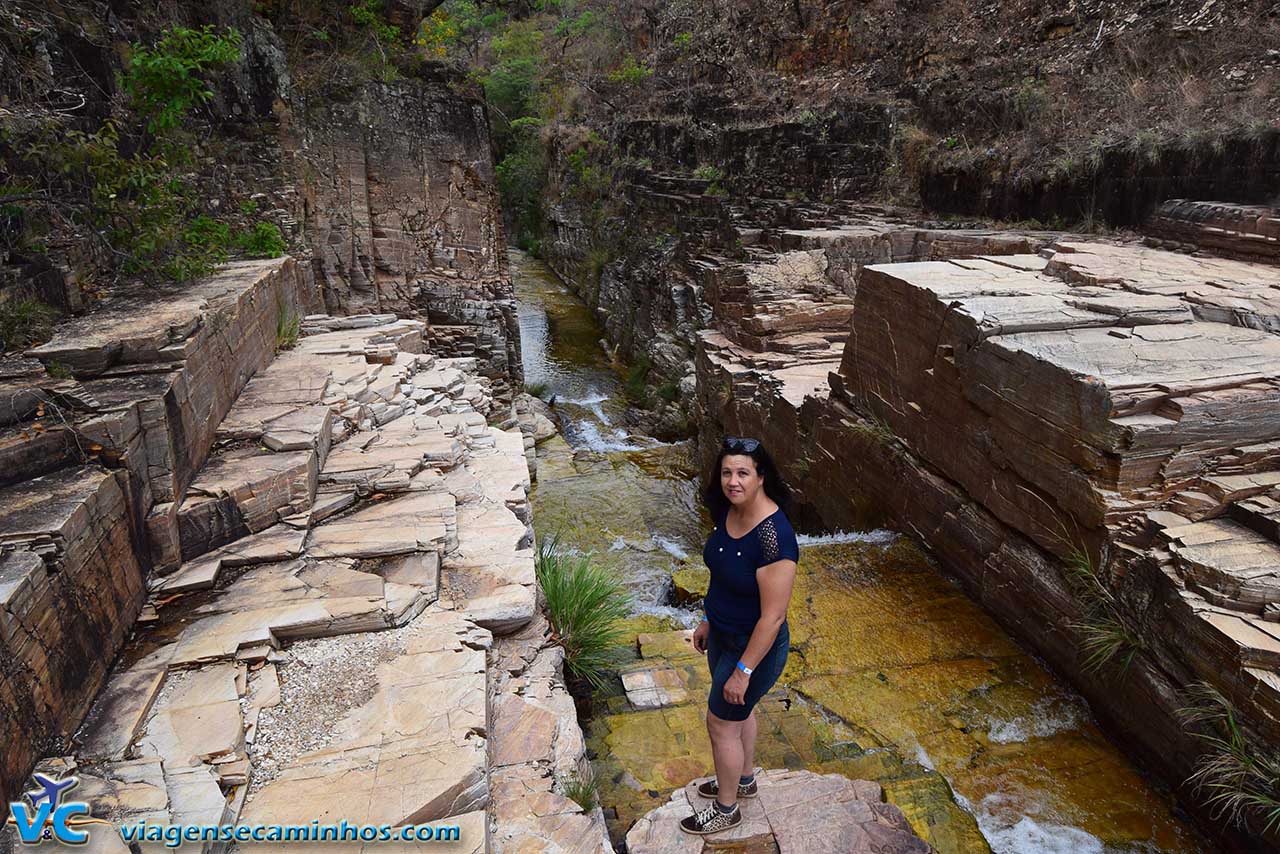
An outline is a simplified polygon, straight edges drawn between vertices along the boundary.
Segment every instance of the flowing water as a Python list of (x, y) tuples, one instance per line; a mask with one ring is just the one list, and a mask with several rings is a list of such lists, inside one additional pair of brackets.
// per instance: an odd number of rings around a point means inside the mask
[[(779, 685), (760, 705), (756, 766), (802, 768), (876, 780), (940, 854), (995, 851), (999, 854), (1101, 854), (1105, 852), (1198, 852), (1211, 850), (1173, 811), (1169, 797), (1144, 778), (1095, 726), (1087, 706), (1012, 640), (905, 537), (878, 531), (801, 538), (802, 556), (789, 616), (793, 651)], [(621, 374), (610, 364), (591, 314), (545, 266), (523, 253), (512, 253), (527, 382), (553, 401), (562, 434), (540, 444), (533, 506), (538, 537), (558, 536), (562, 549), (591, 554), (628, 588), (634, 614), (619, 667), (672, 670), (682, 692), (661, 708), (635, 709), (618, 686), (594, 695), (586, 731), (601, 800), (617, 843), (635, 818), (664, 802), (672, 789), (712, 769), (703, 718), (708, 679), (704, 663), (676, 631), (696, 624), (698, 614), (673, 604), (672, 575), (688, 599), (705, 583), (700, 547), (711, 525), (697, 503), (697, 474), (688, 443), (665, 444), (630, 430)]]

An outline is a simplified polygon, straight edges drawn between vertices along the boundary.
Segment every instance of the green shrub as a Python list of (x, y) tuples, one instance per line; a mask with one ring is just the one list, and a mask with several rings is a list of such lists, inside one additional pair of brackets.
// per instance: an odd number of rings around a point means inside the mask
[(639, 84), (653, 74), (653, 70), (638, 63), (633, 55), (627, 54), (619, 66), (606, 75), (607, 80), (612, 83), (630, 86)]
[(122, 80), (124, 90), (128, 93), (138, 114), (146, 120), (149, 132), (158, 133), (175, 128), (192, 108), (209, 100), (214, 94), (199, 74), (236, 61), (240, 58), (241, 36), (235, 28), (219, 35), (210, 24), (196, 30), (179, 27), (166, 30), (152, 48), (134, 44)]
[(60, 314), (58, 310), (37, 299), (28, 298), (0, 303), (0, 352), (24, 349), (47, 341), (52, 333), (53, 324)]
[(478, 77), (495, 119), (493, 129), (498, 149), (505, 153), (510, 142), (510, 136), (515, 130), (514, 121), (534, 116), (536, 102), (545, 85), (544, 77), (548, 65), (543, 46), (544, 35), (532, 21), (513, 21), (503, 32), (493, 38), (489, 46), (494, 55), (494, 63)]
[(447, 0), (421, 21), (414, 43), (426, 50), (429, 55), (439, 58), (447, 57), (459, 47), (464, 47), (469, 55), (475, 55), (482, 34), (494, 30), (507, 20), (506, 14), (500, 9), (494, 10), (483, 8), (473, 0)]
[(630, 368), (624, 383), (624, 394), (634, 403), (643, 404), (647, 402), (646, 381), (651, 368), (651, 364), (647, 356), (641, 354), (635, 364)]
[(528, 394), (541, 399), (545, 396), (549, 388), (547, 383), (543, 382), (526, 383), (525, 389)]
[(674, 402), (679, 396), (680, 392), (678, 383), (674, 382), (668, 382), (659, 386), (656, 390), (659, 397), (667, 402)]
[(18, 160), (5, 165), (29, 177), (30, 183), (53, 199), (52, 218), (80, 227), (101, 242), (121, 272), (183, 280), (202, 275), (225, 256), (229, 245), (224, 232), (210, 217), (191, 218), (196, 193), (183, 175), (190, 156), (184, 121), (197, 106), (213, 98), (213, 91), (201, 76), (239, 58), (241, 38), (236, 30), (217, 33), (210, 27), (195, 30), (178, 27), (164, 31), (152, 47), (135, 44), (119, 81), (133, 111), (129, 115), (118, 113), (93, 132), (68, 129), (57, 122), (28, 126), (8, 138)]
[(201, 215), (194, 218), (189, 224), (184, 234), (184, 241), (191, 250), (207, 254), (218, 263), (226, 260), (227, 251), (232, 242), (229, 224)]
[(607, 248), (594, 245), (587, 253), (585, 262), (589, 279), (594, 283), (599, 283), (604, 270), (611, 261), (611, 254)]
[(437, 58), (444, 58), (448, 56), (451, 49), (458, 43), (461, 30), (459, 23), (442, 5), (421, 21), (414, 43), (426, 50), (428, 54)]
[(612, 660), (610, 649), (621, 643), (624, 633), (617, 624), (629, 614), (629, 601), (618, 582), (612, 579), (603, 568), (593, 564), (589, 555), (569, 556), (561, 551), (558, 535), (540, 543), (536, 565), (536, 577), (545, 597), (553, 641), (564, 648), (566, 667), (573, 676), (587, 682), (597, 689), (605, 687), (605, 672)]
[(526, 231), (521, 231), (516, 239), (517, 247), (536, 258), (542, 258), (542, 242)]
[(184, 185), (164, 154), (135, 152), (131, 157), (123, 155), (120, 134), (114, 122), (108, 121), (97, 132), (65, 131), (52, 127), (43, 129), (26, 147), (25, 155), (30, 161), (47, 163), (57, 173), (49, 178), (56, 193), (71, 199), (72, 214), (104, 236), (125, 273), (145, 273), (160, 269), (170, 256), (186, 249), (184, 223), (189, 210)]
[(703, 180), (714, 182), (723, 179), (724, 171), (714, 165), (704, 164), (698, 166), (693, 173), (696, 178)]
[(256, 223), (251, 230), (240, 235), (238, 242), (242, 251), (251, 258), (272, 258), (281, 256), (285, 253), (287, 246), (278, 226), (273, 222), (261, 221)]
[(360, 0), (350, 6), (349, 12), (353, 21), (359, 26), (368, 30), (379, 43), (384, 45), (397, 41), (400, 36), (400, 28), (388, 22), (384, 16), (383, 0)]
[(1030, 126), (1044, 113), (1050, 103), (1049, 91), (1044, 81), (1031, 77), (1026, 77), (1012, 95), (1012, 111), (1017, 124), (1022, 127)]

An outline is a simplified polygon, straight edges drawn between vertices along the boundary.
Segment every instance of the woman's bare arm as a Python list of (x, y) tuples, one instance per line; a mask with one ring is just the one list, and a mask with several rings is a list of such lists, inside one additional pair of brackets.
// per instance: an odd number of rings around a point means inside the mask
[[(785, 559), (758, 568), (756, 573), (761, 599), (761, 616), (753, 630), (748, 644), (740, 659), (745, 666), (753, 669), (771, 648), (786, 617), (797, 568), (796, 561)], [(740, 670), (736, 670), (734, 674), (726, 683), (724, 691), (727, 702), (738, 705), (742, 704), (749, 678)]]

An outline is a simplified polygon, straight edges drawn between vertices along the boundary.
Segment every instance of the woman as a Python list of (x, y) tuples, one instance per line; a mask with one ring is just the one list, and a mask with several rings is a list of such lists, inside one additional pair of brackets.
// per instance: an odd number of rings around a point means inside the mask
[(790, 495), (773, 461), (757, 439), (726, 437), (702, 496), (716, 525), (702, 553), (712, 576), (705, 600), (705, 618), (692, 635), (695, 648), (706, 653), (712, 678), (706, 723), (712, 746), (716, 778), (701, 785), (697, 793), (711, 802), (681, 822), (682, 830), (704, 835), (734, 827), (743, 820), (736, 800), (757, 795), (753, 763), (757, 724), (753, 706), (771, 689), (784, 668), (790, 646), (786, 616), (798, 560), (798, 544), (785, 512)]

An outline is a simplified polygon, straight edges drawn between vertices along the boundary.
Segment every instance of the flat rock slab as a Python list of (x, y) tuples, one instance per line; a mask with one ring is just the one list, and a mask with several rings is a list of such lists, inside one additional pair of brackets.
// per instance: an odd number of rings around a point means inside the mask
[(285, 560), (301, 555), (306, 532), (281, 523), (259, 533), (235, 541), (184, 564), (174, 573), (152, 584), (154, 590), (159, 593), (168, 594), (195, 591), (214, 587), (221, 572), (227, 568)]
[(186, 287), (169, 291), (152, 289), (140, 290), (136, 295), (114, 298), (105, 309), (60, 323), (51, 341), (29, 351), (27, 355), (46, 361), (56, 361), (77, 369), (91, 371), (102, 370), (112, 365), (179, 360), (183, 354), (165, 352), (193, 335), (205, 317), (238, 298), (247, 285), (283, 266), (283, 260), (229, 263), (208, 276)]
[(196, 607), (192, 614), (197, 617), (180, 634), (172, 652), (172, 665), (231, 659), (242, 648), (261, 645), (278, 646), (281, 641), (379, 630), (394, 626), (415, 614), (415, 605), (428, 594), (425, 588), (388, 582), (377, 575), (351, 569), (351, 561), (336, 560), (322, 561), (299, 560), (253, 567), (218, 597)]
[(66, 469), (11, 486), (0, 491), (0, 542), (37, 543), (58, 540), (73, 540), (83, 533), (92, 520), (86, 517), (85, 508), (93, 503), (96, 495), (106, 487), (106, 482), (114, 479), (112, 474), (103, 468), (89, 467)]
[(487, 695), (486, 652), (476, 644), (475, 626), (451, 612), (426, 612), (405, 633), (402, 652), (376, 666), (377, 689), (371, 698), (334, 723), (334, 735), (325, 748), (301, 755), (261, 789), (245, 806), (241, 821), (298, 822), (341, 820), (398, 824), (439, 820), (480, 809), (488, 802), (488, 779), (486, 771)]
[(686, 672), (667, 665), (657, 667), (643, 668), (622, 673), (621, 678), (628, 701), (636, 708), (654, 708), (681, 703), (688, 699), (687, 681), (688, 677)]
[(372, 503), (312, 530), (307, 537), (306, 548), (308, 554), (316, 558), (339, 557), (369, 558), (407, 554), (418, 551), (447, 551), (457, 543), (457, 520), (453, 497), (447, 494), (420, 492)]
[(739, 801), (744, 821), (733, 829), (706, 836), (689, 835), (679, 828), (680, 820), (711, 803), (696, 794), (696, 787), (708, 777), (696, 780), (674, 793), (670, 801), (639, 820), (626, 836), (629, 854), (698, 854), (722, 851), (775, 851), (782, 854), (929, 854), (930, 846), (912, 832), (903, 814), (896, 806), (884, 802), (880, 785), (866, 781), (854, 781), (837, 774), (821, 775), (807, 771), (770, 770), (757, 773), (760, 798)]

